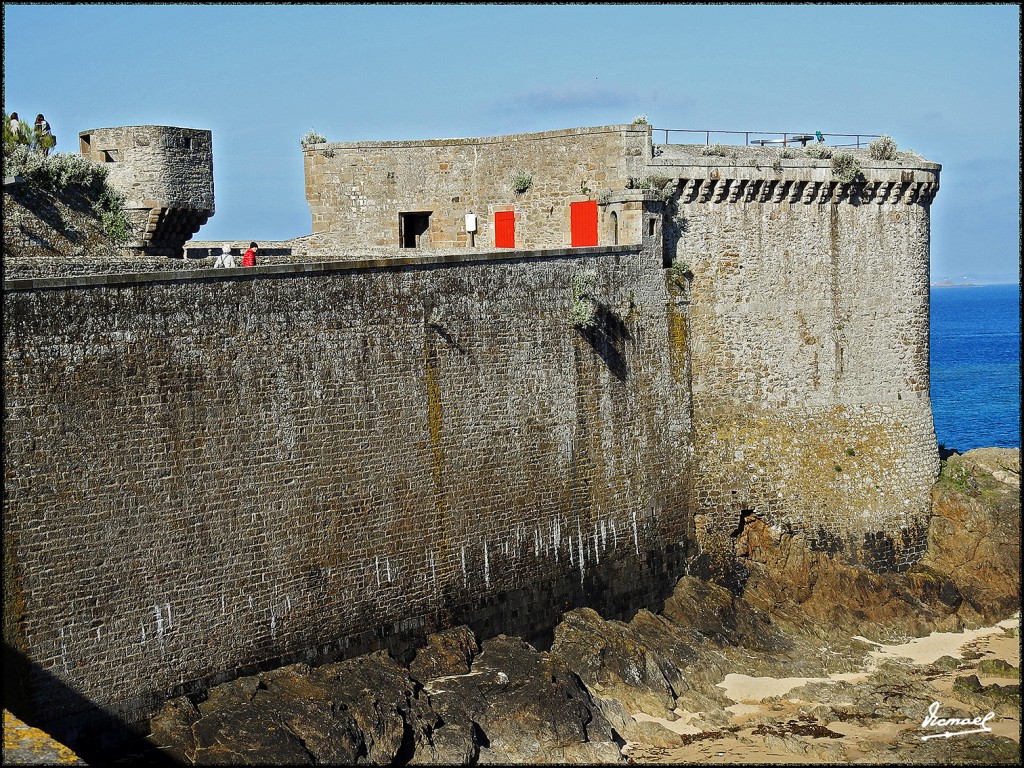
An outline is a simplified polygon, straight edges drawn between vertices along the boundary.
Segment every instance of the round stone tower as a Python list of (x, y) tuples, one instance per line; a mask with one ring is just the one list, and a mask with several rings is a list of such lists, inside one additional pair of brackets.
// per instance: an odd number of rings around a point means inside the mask
[(126, 195), (125, 210), (133, 225), (135, 237), (128, 245), (150, 255), (182, 257), (184, 244), (214, 213), (212, 134), (207, 130), (148, 125), (93, 129), (80, 132), (80, 154), (108, 167), (108, 183)]

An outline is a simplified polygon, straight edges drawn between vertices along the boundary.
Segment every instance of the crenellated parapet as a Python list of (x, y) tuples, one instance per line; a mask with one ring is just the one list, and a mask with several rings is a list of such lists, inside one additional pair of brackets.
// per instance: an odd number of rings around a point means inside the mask
[(735, 203), (739, 202), (820, 204), (852, 202), (897, 205), (930, 204), (938, 190), (938, 182), (927, 180), (880, 180), (845, 182), (833, 180), (821, 180), (782, 178), (712, 178), (708, 175), (699, 175), (692, 178), (681, 177), (677, 181), (679, 201), (683, 203)]
[(136, 236), (127, 246), (149, 255), (181, 257), (184, 245), (214, 213), (212, 134), (207, 130), (148, 125), (95, 129), (80, 132), (80, 153), (94, 162), (104, 164), (108, 169), (108, 182), (126, 196), (125, 209)]

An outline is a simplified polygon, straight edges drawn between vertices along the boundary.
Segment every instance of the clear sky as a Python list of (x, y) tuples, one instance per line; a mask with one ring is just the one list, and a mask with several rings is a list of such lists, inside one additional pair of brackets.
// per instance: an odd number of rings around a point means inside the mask
[(213, 133), (216, 212), (195, 239), (277, 240), (311, 233), (299, 139), (312, 128), (332, 141), (395, 140), (480, 136), (624, 123), (646, 113), (654, 128), (885, 134), (943, 167), (940, 192), (932, 208), (932, 277), (1016, 283), (1020, 269), (1020, 11), (1014, 4), (944, 5), (129, 5), (4, 3), (4, 108), (31, 120), (42, 111), (60, 140), (56, 151), (77, 152), (77, 133), (92, 128), (152, 124), (207, 129)]

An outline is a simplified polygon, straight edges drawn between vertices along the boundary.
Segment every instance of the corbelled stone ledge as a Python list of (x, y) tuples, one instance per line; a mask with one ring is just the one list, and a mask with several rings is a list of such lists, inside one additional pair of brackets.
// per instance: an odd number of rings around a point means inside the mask
[(276, 264), (252, 267), (223, 268), (204, 270), (197, 269), (103, 274), (45, 278), (6, 279), (3, 284), (3, 291), (24, 291), (49, 289), (168, 282), (313, 273), (394, 270), (406, 267), (424, 267), (453, 265), (481, 262), (544, 260), (587, 257), (611, 254), (640, 254), (641, 245), (629, 245), (565, 248), (555, 249), (436, 254), (394, 258)]

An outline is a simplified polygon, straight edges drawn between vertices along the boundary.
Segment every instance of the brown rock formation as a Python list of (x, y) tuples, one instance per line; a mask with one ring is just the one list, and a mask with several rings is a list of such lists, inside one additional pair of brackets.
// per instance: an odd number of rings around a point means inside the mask
[[(801, 536), (773, 530), (751, 515), (736, 542), (748, 576), (741, 594), (692, 576), (681, 578), (660, 615), (640, 610), (630, 622), (608, 621), (589, 608), (569, 611), (557, 629), (551, 651), (541, 654), (522, 640), (502, 635), (479, 644), (469, 628), (459, 627), (431, 636), (406, 670), (383, 652), (313, 669), (300, 664), (218, 686), (198, 705), (184, 698), (169, 702), (152, 723), (152, 739), (185, 764), (234, 763), (396, 763), (429, 764), (622, 762), (625, 740), (650, 745), (652, 757), (688, 747), (762, 749), (792, 756), (792, 762), (878, 761), (1019, 763), (1019, 742), (989, 734), (983, 741), (937, 739), (924, 741), (913, 731), (939, 693), (930, 680), (956, 677), (942, 707), (954, 717), (970, 717), (990, 709), (1007, 718), (1019, 717), (1019, 668), (997, 658), (970, 666), (946, 656), (923, 668), (899, 659), (882, 661), (856, 682), (830, 679), (832, 673), (863, 669), (869, 645), (853, 635), (877, 642), (991, 624), (1020, 610), (1019, 452), (988, 451), (950, 457), (935, 489), (930, 548), (924, 560), (905, 574), (878, 574), (811, 548)], [(750, 677), (803, 677), (810, 681), (781, 697), (765, 699), (765, 709), (737, 726), (721, 684), (731, 672)], [(697, 733), (670, 729), (683, 711), (699, 714)], [(840, 725), (855, 723), (857, 737), (844, 737)]]
[(933, 488), (933, 511), (929, 534), (929, 548), (920, 565), (947, 575), (954, 581), (978, 621), (989, 622), (1005, 616), (1020, 607), (1020, 449), (984, 448), (953, 455), (945, 461), (939, 480)]

